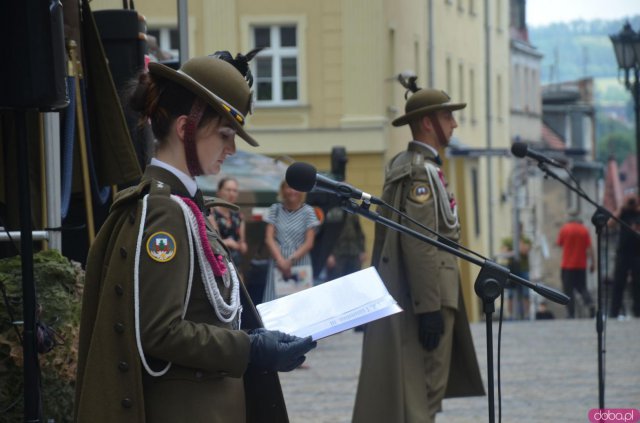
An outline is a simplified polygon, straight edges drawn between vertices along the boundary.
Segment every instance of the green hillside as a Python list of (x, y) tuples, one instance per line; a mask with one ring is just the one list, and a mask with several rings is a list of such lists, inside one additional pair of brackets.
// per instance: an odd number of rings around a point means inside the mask
[[(541, 72), (541, 79), (543, 84), (573, 80), (586, 77), (593, 77), (597, 79), (597, 102), (626, 102), (630, 99), (628, 93), (618, 81), (618, 68), (612, 44), (608, 36), (617, 33), (621, 30), (626, 20), (597, 20), (589, 21), (580, 20), (567, 23), (559, 23), (529, 28), (529, 34), (530, 42), (544, 55)], [(640, 29), (640, 14), (630, 19), (631, 26), (636, 30)]]
[[(604, 163), (612, 155), (620, 164), (631, 154), (635, 154), (635, 144), (633, 106), (630, 92), (624, 86), (623, 81), (624, 75), (619, 72), (615, 54), (609, 36), (620, 32), (626, 20), (596, 20), (592, 21), (576, 21), (529, 28), (529, 40), (544, 56), (541, 68), (541, 83), (546, 84), (567, 81), (593, 76), (595, 84), (594, 89), (595, 104), (597, 109), (596, 120), (596, 158)], [(628, 20), (635, 31), (640, 30), (640, 14)]]

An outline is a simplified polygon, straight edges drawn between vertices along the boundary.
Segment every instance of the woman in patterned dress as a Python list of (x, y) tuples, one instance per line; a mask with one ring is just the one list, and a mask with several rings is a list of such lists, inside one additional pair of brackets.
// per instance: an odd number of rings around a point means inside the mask
[(304, 193), (292, 189), (284, 180), (280, 186), (280, 202), (272, 205), (263, 220), (268, 224), (265, 231), (265, 242), (271, 255), (264, 297), (265, 302), (277, 298), (275, 290), (275, 269), (279, 270), (285, 279), (290, 278), (293, 265), (312, 265), (311, 258), (309, 253), (314, 246), (315, 230), (320, 223), (313, 208), (304, 202), (306, 198)]
[[(218, 231), (222, 239), (223, 244), (230, 250), (231, 257), (236, 267), (240, 268), (242, 256), (246, 253), (248, 248), (245, 235), (245, 225), (244, 218), (241, 212), (233, 210), (227, 207), (219, 206), (210, 209), (211, 213), (209, 216), (210, 221)], [(219, 181), (216, 196), (230, 203), (235, 204), (238, 198), (238, 183), (236, 179), (232, 177), (224, 177)]]

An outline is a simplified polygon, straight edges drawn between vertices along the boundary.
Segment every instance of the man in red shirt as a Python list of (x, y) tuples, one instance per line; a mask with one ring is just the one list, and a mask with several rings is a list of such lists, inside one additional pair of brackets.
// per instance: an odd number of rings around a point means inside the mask
[(563, 289), (564, 293), (571, 298), (568, 306), (568, 318), (575, 318), (575, 302), (573, 296), (574, 290), (581, 294), (585, 305), (589, 307), (591, 317), (595, 316), (595, 308), (591, 297), (586, 287), (586, 278), (587, 258), (590, 262), (589, 272), (594, 272), (595, 268), (595, 264), (591, 240), (588, 230), (582, 223), (577, 214), (572, 214), (570, 220), (562, 226), (557, 238), (556, 244), (563, 248), (561, 267), (561, 274)]

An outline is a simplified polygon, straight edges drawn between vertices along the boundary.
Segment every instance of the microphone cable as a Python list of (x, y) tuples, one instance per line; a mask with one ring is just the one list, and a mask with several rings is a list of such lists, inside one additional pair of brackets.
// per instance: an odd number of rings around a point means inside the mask
[(502, 330), (503, 322), (504, 300), (504, 289), (503, 289), (500, 296), (500, 309), (498, 323), (497, 353), (496, 365), (497, 367), (497, 379), (496, 383), (497, 387), (498, 411), (498, 423), (501, 423), (502, 411), (501, 383), (501, 346)]

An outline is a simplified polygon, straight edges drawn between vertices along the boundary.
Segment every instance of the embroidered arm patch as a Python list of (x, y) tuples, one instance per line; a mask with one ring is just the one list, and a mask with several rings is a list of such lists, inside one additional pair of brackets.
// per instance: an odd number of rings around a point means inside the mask
[(420, 181), (417, 181), (412, 183), (411, 189), (409, 193), (409, 199), (417, 203), (421, 204), (427, 202), (432, 196), (432, 191), (428, 183)]
[(163, 263), (172, 260), (176, 254), (177, 246), (174, 238), (170, 233), (159, 231), (151, 235), (146, 242), (146, 249), (149, 256), (155, 261)]

